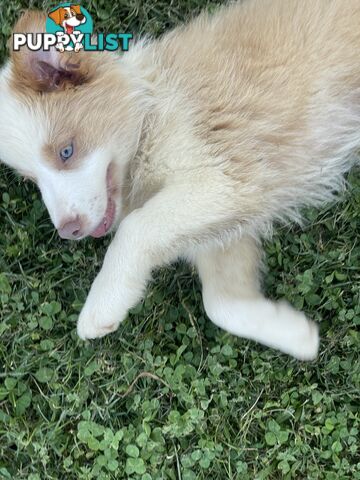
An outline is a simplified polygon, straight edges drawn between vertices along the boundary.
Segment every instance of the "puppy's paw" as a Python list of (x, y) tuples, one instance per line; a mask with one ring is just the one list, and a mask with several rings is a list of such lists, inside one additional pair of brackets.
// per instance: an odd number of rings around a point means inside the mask
[(59, 43), (55, 45), (55, 47), (59, 52), (63, 53), (65, 50), (64, 45), (61, 43)]
[(111, 314), (108, 308), (101, 308), (100, 305), (92, 305), (87, 301), (83, 309), (80, 314), (77, 325), (77, 332), (79, 337), (84, 340), (98, 338), (102, 337), (117, 330), (121, 320), (122, 320), (121, 315)]
[(313, 360), (317, 357), (319, 348), (320, 341), (319, 334), (319, 328), (317, 324), (310, 320), (306, 318), (307, 324), (307, 331), (305, 339), (298, 358), (302, 360)]
[(74, 50), (77, 54), (82, 48), (83, 50), (83, 45), (80, 43), (76, 43), (75, 46)]
[(317, 324), (307, 318), (305, 314), (294, 309), (285, 302), (278, 302), (278, 309), (279, 313), (282, 317), (287, 319), (287, 327), (291, 333), (288, 338), (288, 342), (285, 351), (299, 360), (309, 361), (314, 359), (317, 357), (319, 346), (319, 329)]

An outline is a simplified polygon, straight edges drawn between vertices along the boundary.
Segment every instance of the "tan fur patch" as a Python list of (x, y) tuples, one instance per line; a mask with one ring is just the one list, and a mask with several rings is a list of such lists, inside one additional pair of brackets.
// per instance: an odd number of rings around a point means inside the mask
[[(95, 55), (88, 52), (68, 52), (60, 53), (56, 52), (54, 47), (53, 55), (42, 55), (41, 52), (33, 52), (24, 46), (18, 51), (13, 51), (10, 44), (11, 58), (13, 61), (13, 77), (12, 79), (14, 88), (21, 91), (25, 88), (30, 89), (26, 92), (31, 95), (31, 90), (38, 92), (57, 90), (61, 90), (86, 83), (91, 80), (91, 75), (94, 71), (96, 66), (96, 62), (94, 62)], [(45, 33), (46, 14), (42, 12), (27, 10), (22, 15), (13, 29), (13, 33)], [(58, 63), (54, 64), (48, 64), (47, 56), (51, 61), (58, 58)], [(54, 75), (54, 82), (51, 81), (51, 75)]]

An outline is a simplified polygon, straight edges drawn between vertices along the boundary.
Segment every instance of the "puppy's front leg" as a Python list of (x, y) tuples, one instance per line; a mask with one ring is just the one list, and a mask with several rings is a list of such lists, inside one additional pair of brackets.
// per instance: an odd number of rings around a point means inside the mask
[(231, 192), (227, 192), (223, 185), (202, 178), (198, 184), (194, 183), (164, 189), (147, 202), (143, 207), (133, 212), (123, 220), (106, 254), (102, 268), (93, 284), (78, 321), (78, 335), (83, 339), (101, 337), (117, 329), (126, 316), (129, 309), (138, 303), (142, 297), (153, 269), (171, 261), (184, 252), (190, 243), (203, 237), (219, 223), (223, 226), (231, 213), (230, 202)]
[(82, 43), (78, 42), (75, 45), (74, 50), (76, 53), (80, 51), (82, 48), (83, 50), (83, 46)]

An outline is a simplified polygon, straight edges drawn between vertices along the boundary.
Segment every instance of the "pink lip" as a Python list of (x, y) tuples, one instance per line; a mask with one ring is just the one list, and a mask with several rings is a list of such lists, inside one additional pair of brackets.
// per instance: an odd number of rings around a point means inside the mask
[(105, 236), (111, 228), (113, 224), (115, 217), (116, 209), (116, 205), (114, 201), (111, 196), (112, 185), (111, 184), (111, 174), (109, 169), (107, 173), (107, 185), (108, 197), (107, 206), (104, 217), (95, 229), (95, 230), (90, 233), (90, 237), (91, 236), (95, 238), (99, 238)]

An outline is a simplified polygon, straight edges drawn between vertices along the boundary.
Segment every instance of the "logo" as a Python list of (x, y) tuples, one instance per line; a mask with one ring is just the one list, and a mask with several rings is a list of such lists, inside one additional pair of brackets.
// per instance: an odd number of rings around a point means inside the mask
[(92, 35), (93, 31), (93, 22), (91, 17), (85, 8), (79, 5), (67, 4), (63, 4), (49, 12), (46, 22), (46, 32), (56, 35), (58, 41), (55, 47), (60, 51), (69, 51), (73, 50), (77, 52), (84, 47), (83, 42), (85, 34)]
[(59, 52), (71, 51), (78, 52), (81, 50), (88, 51), (114, 51), (119, 49), (123, 51), (128, 51), (130, 41), (134, 36), (129, 33), (107, 33), (93, 34), (93, 21), (91, 16), (87, 10), (79, 4), (75, 4), (67, 2), (61, 4), (49, 12), (46, 21), (46, 33), (17, 33), (13, 34), (13, 51), (19, 51), (22, 46), (26, 46), (30, 50), (36, 51), (40, 50), (49, 51), (51, 47), (55, 47)]

